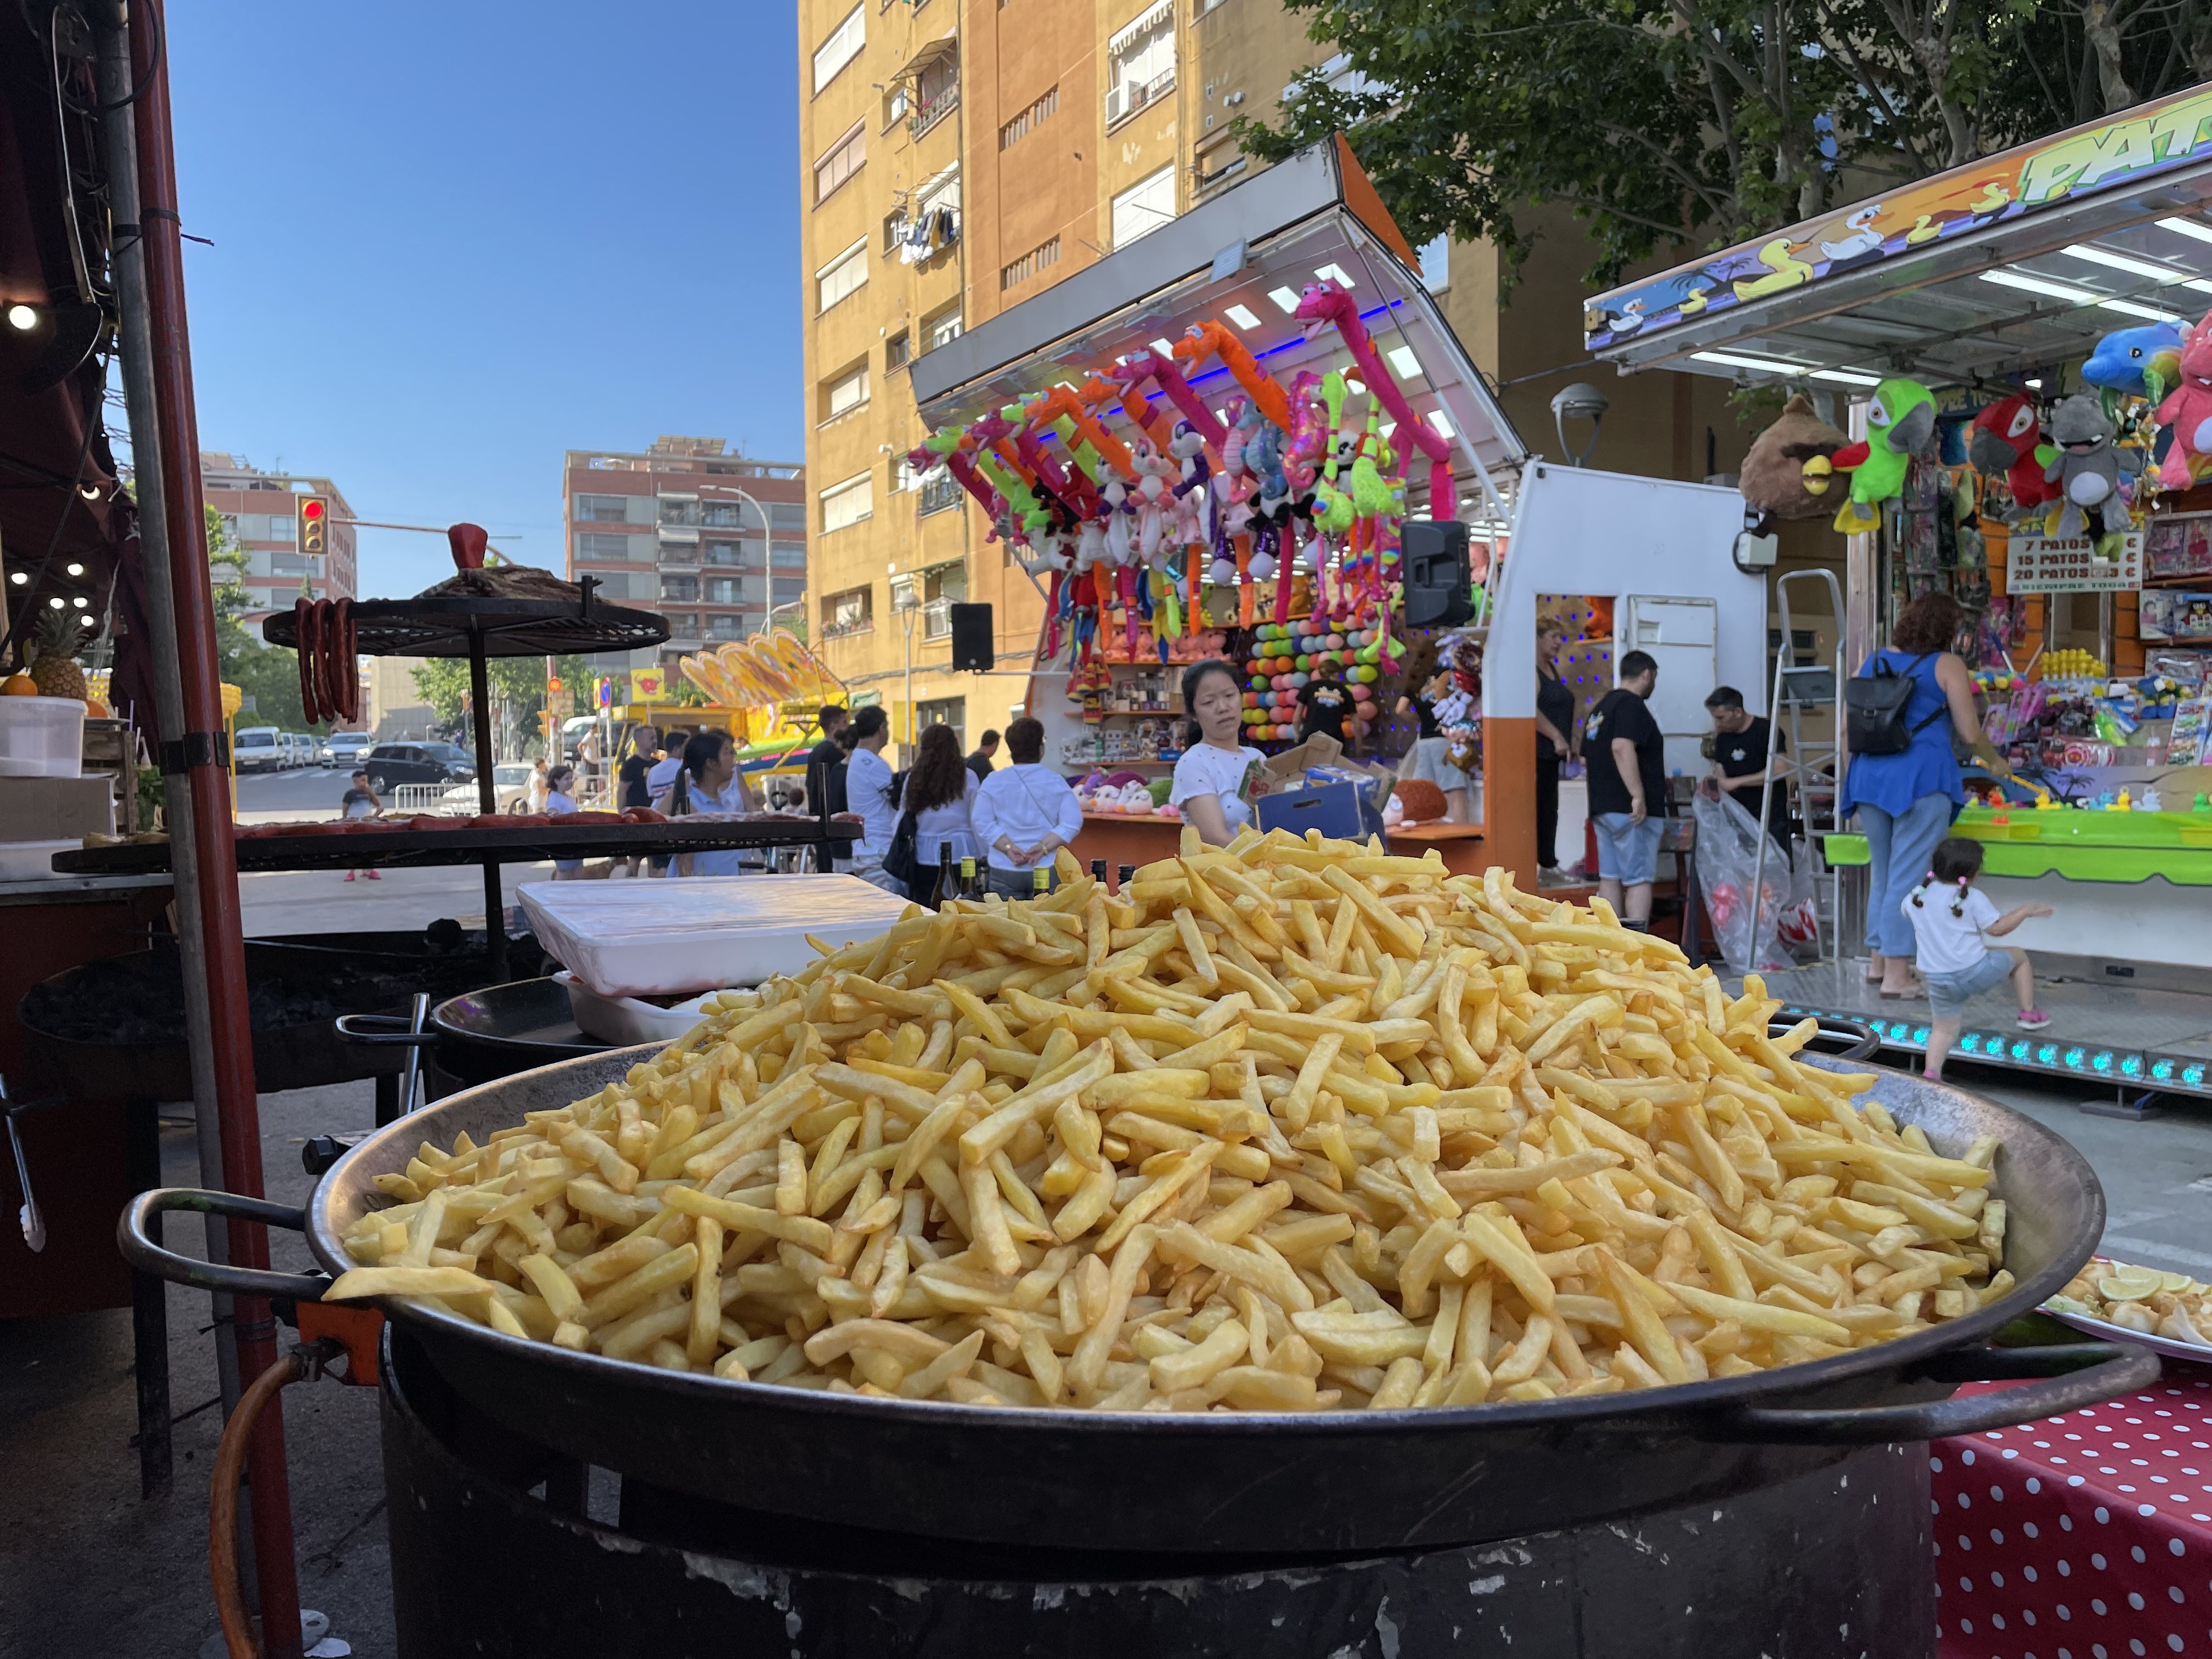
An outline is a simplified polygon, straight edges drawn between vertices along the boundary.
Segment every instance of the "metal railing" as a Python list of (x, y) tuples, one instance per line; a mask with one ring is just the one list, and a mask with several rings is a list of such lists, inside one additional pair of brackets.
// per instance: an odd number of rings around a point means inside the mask
[(394, 786), (389, 810), (400, 812), (452, 815), (459, 810), (445, 802), (444, 797), (453, 784), (402, 784)]
[(939, 471), (923, 480), (917, 489), (919, 516), (927, 516), (959, 505), (964, 495), (962, 487), (947, 473)]
[(959, 104), (960, 99), (960, 83), (957, 78), (933, 94), (922, 95), (918, 93), (912, 110), (907, 118), (910, 137), (918, 138)]

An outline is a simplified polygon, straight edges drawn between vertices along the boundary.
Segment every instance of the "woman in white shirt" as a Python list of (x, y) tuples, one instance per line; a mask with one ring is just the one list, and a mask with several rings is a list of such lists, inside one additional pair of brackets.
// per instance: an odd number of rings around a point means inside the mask
[(1041, 763), (1045, 733), (1041, 721), (1026, 716), (1012, 720), (1004, 734), (1011, 763), (995, 770), (978, 787), (970, 808), (974, 833), (988, 858), (990, 890), (1009, 898), (1033, 896), (1036, 869), (1046, 868), (1048, 890), (1057, 883), (1051, 872), (1054, 854), (1073, 840), (1082, 828), (1081, 805), (1064, 779)]
[(882, 869), (895, 830), (897, 814), (890, 799), (894, 774), (880, 755), (888, 740), (888, 715), (879, 704), (859, 709), (848, 729), (854, 737), (852, 755), (847, 767), (847, 808), (862, 818), (862, 835), (854, 845), (849, 872), (887, 891), (903, 897), (901, 885)]
[[(573, 793), (574, 786), (574, 767), (562, 763), (553, 767), (547, 775), (546, 811), (555, 814), (574, 813), (579, 809)], [(554, 880), (581, 878), (583, 860), (555, 860)]]
[(1262, 751), (1241, 743), (1243, 707), (1242, 684), (1233, 667), (1215, 659), (1194, 665), (1183, 675), (1182, 690), (1186, 712), (1198, 723), (1203, 739), (1186, 750), (1175, 769), (1169, 799), (1208, 845), (1225, 846), (1254, 819), (1252, 802), (1267, 791)]
[[(672, 819), (706, 813), (743, 813), (757, 810), (750, 787), (736, 764), (733, 741), (728, 731), (704, 728), (686, 741), (681, 767), (670, 789), (669, 814)], [(726, 849), (682, 854), (680, 867), (688, 874), (703, 876), (757, 872), (762, 867), (758, 851)]]
[(942, 872), (942, 858), (947, 851), (954, 861), (976, 857), (978, 849), (971, 820), (971, 805), (979, 785), (964, 762), (954, 728), (939, 724), (925, 729), (904, 787), (901, 807), (915, 817), (916, 860), (923, 874), (910, 898), (936, 905), (953, 895), (936, 890), (933, 885)]

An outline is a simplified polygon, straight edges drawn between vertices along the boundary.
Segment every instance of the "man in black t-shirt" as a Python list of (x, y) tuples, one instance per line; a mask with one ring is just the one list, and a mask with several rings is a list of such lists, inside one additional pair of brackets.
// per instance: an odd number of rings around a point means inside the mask
[(660, 756), (660, 735), (658, 729), (651, 725), (641, 725), (631, 732), (629, 752), (617, 767), (617, 798), (619, 808), (647, 807), (652, 805), (647, 777)]
[(826, 810), (832, 814), (847, 811), (846, 770), (848, 750), (836, 741), (838, 732), (848, 723), (848, 711), (842, 705), (828, 704), (819, 709), (817, 720), (823, 737), (808, 752), (805, 765), (805, 811), (817, 816)]
[(1000, 744), (1000, 733), (994, 729), (986, 729), (980, 737), (977, 749), (966, 757), (965, 765), (980, 783), (989, 776), (995, 768), (995, 755)]
[(1735, 687), (1719, 686), (1705, 701), (1715, 728), (1709, 751), (1716, 768), (1702, 785), (1707, 799), (1717, 799), (1723, 789), (1756, 819), (1761, 813), (1761, 793), (1766, 795), (1764, 821), (1786, 859), (1791, 848), (1782, 786), (1768, 779), (1770, 752), (1786, 752), (1786, 742), (1766, 718), (1749, 714)]
[(1594, 706), (1585, 723), (1583, 747), (1588, 778), (1588, 808), (1597, 833), (1601, 893), (1626, 926), (1641, 931), (1648, 927), (1667, 791), (1663, 738), (1646, 704), (1656, 682), (1657, 662), (1645, 652), (1631, 650), (1618, 659), (1616, 688)]
[(1324, 661), (1316, 665), (1308, 683), (1297, 695), (1301, 714), (1298, 733), (1301, 741), (1321, 732), (1346, 744), (1345, 723), (1352, 710), (1352, 696), (1340, 682), (1339, 667), (1335, 664)]

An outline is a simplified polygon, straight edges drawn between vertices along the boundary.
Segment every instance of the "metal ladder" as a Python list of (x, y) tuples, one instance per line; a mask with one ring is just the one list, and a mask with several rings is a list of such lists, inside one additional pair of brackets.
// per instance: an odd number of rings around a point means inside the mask
[[(1844, 683), (1843, 591), (1834, 572), (1824, 567), (1786, 572), (1775, 580), (1775, 600), (1780, 635), (1769, 706), (1770, 741), (1765, 769), (1768, 787), (1781, 784), (1787, 823), (1791, 805), (1804, 825), (1808, 848), (1826, 849), (1820, 836), (1841, 828), (1836, 811), (1845, 762)], [(1796, 664), (1790, 593), (1795, 581), (1824, 584), (1836, 641), (1832, 665)], [(1816, 941), (1824, 957), (1832, 942), (1840, 950), (1841, 876), (1832, 866), (1814, 884)], [(1751, 939), (1757, 945), (1767, 836), (1765, 811), (1762, 810), (1754, 865)], [(1807, 742), (1806, 711), (1825, 702), (1832, 706), (1832, 726), (1826, 741)], [(1775, 754), (1771, 739), (1787, 717), (1787, 753)], [(1827, 696), (1815, 696), (1822, 675), (1829, 676)], [(1826, 801), (1825, 823), (1815, 816), (1814, 801)], [(1832, 777), (1822, 770), (1832, 766)]]

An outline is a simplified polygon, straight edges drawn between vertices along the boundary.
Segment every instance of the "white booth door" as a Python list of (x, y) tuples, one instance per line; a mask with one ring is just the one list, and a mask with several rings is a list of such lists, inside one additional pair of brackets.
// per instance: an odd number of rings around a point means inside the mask
[[(1666, 771), (1698, 777), (1707, 769), (1700, 749), (1711, 725), (1704, 701), (1717, 684), (1717, 611), (1713, 599), (1630, 594), (1621, 598), (1616, 617), (1615, 673), (1623, 654), (1638, 649), (1653, 657), (1658, 664), (1657, 681), (1649, 707), (1664, 738)], [(1744, 688), (1747, 703), (1757, 704), (1757, 687)]]

